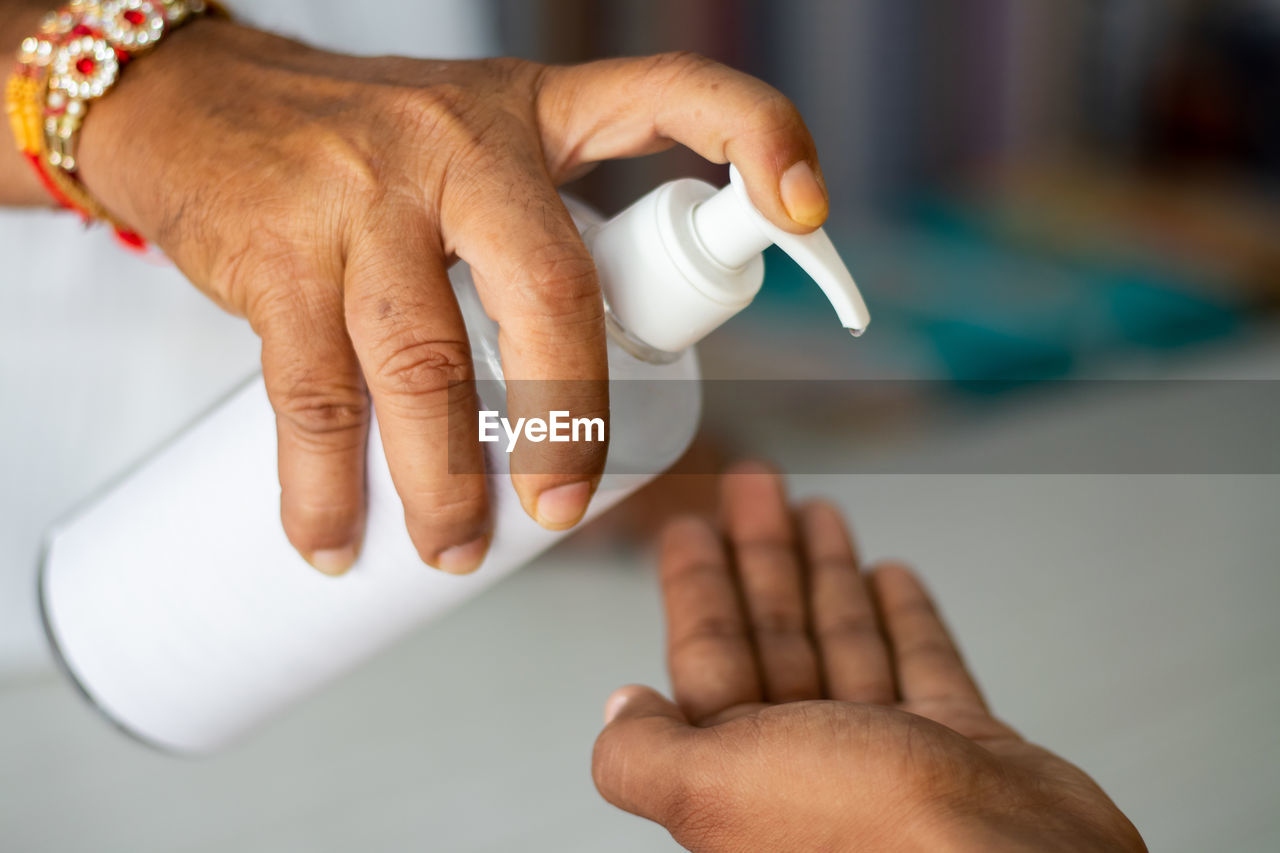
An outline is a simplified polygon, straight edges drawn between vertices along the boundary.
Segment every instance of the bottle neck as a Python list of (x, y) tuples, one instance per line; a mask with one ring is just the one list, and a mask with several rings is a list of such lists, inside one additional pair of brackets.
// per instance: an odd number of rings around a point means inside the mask
[(619, 321), (606, 300), (604, 304), (605, 324), (608, 339), (629, 355), (645, 363), (656, 365), (664, 365), (673, 363), (681, 357), (682, 353), (665, 351), (652, 347), (626, 330)]
[(749, 201), (739, 197), (738, 189), (732, 185), (724, 188), (708, 199), (693, 208), (691, 219), (692, 232), (702, 250), (718, 264), (728, 270), (739, 270), (773, 244), (773, 239), (760, 231), (754, 209), (748, 209)]

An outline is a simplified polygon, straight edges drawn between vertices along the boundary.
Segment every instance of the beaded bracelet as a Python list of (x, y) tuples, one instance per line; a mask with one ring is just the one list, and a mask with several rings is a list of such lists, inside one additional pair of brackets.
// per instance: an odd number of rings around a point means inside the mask
[(32, 166), (42, 184), (59, 205), (78, 214), (87, 223), (106, 221), (125, 244), (142, 250), (147, 244), (136, 232), (118, 222), (91, 196), (78, 175), (77, 143), (88, 105), (111, 90), (125, 64), (160, 41), (165, 35), (197, 14), (213, 13), (225, 15), (221, 8), (204, 0), (74, 0), (44, 17), (38, 33), (24, 40), (18, 52), (18, 64), (6, 86), (6, 105), (18, 148)]

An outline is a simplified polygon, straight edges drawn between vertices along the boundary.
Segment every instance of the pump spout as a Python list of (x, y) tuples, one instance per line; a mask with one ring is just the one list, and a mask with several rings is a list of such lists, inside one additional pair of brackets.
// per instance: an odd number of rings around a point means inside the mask
[(835, 310), (842, 324), (856, 337), (861, 335), (870, 322), (869, 313), (858, 287), (825, 231), (820, 229), (806, 235), (791, 234), (774, 225), (761, 214), (750, 200), (743, 179), (735, 166), (730, 166), (730, 185), (694, 210), (693, 221), (694, 229), (705, 250), (718, 262), (731, 269), (739, 266), (771, 244), (779, 246), (818, 284)]
[(796, 261), (799, 266), (807, 272), (820, 287), (835, 310), (841, 323), (857, 337), (865, 331), (870, 321), (869, 311), (851, 274), (841, 259), (826, 232), (819, 230), (807, 235), (793, 235), (775, 228), (779, 232), (774, 242)]

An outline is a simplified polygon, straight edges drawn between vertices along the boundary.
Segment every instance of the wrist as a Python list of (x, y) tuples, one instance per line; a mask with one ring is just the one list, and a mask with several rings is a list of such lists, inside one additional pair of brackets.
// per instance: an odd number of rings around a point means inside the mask
[(94, 0), (73, 0), (43, 14), (35, 30), (21, 40), (14, 71), (6, 84), (6, 105), (20, 157), (28, 162), (35, 178), (59, 205), (79, 215), (86, 222), (101, 221), (110, 224), (123, 241), (139, 248), (146, 243), (85, 185), (80, 168), (80, 142), (85, 121), (102, 102), (110, 102), (125, 69), (150, 52), (185, 24), (221, 9), (206, 6), (205, 0), (121, 0), (111, 3)]
[(84, 122), (80, 143), (81, 180), (106, 207), (150, 240), (177, 236), (169, 230), (179, 219), (175, 211), (188, 219), (197, 207), (188, 196), (217, 190), (217, 181), (201, 184), (193, 175), (217, 175), (229, 167), (221, 152), (239, 143), (246, 125), (259, 127), (265, 140), (273, 137), (266, 127), (275, 117), (255, 104), (271, 59), (282, 61), (299, 44), (221, 17), (197, 17), (167, 36), (155, 49), (132, 63), (110, 94), (99, 102)]
[(159, 135), (173, 132), (172, 123), (164, 121), (174, 108), (174, 99), (185, 88), (191, 97), (189, 68), (199, 68), (210, 30), (233, 25), (212, 17), (198, 17), (168, 35), (153, 50), (131, 62), (106, 97), (95, 103), (84, 121), (79, 142), (79, 177), (89, 191), (116, 217), (138, 229), (145, 236), (154, 240), (157, 224), (150, 217), (162, 199), (151, 197), (152, 189), (172, 184), (165, 173), (174, 166)]

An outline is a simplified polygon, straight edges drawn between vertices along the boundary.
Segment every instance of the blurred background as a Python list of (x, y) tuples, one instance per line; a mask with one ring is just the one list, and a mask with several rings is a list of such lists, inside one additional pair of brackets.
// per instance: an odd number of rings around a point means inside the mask
[[(827, 322), (813, 324), (826, 348), (796, 358), (817, 358), (839, 373), (967, 379), (1041, 378), (1087, 374), (1118, 358), (1152, 355), (1230, 335), (1280, 301), (1280, 10), (1273, 0), (1073, 0), (1069, 2), (877, 0), (803, 2), (507, 0), (500, 2), (503, 41), (512, 53), (557, 62), (679, 49), (696, 51), (770, 81), (798, 105), (815, 137), (833, 202), (829, 228), (875, 308), (877, 334), (851, 348)], [(635, 162), (606, 164), (573, 189), (610, 213), (663, 180), (690, 174), (723, 183), (725, 173), (684, 151)], [(773, 324), (781, 306), (805, 323), (825, 310), (815, 289), (779, 255), (753, 320)], [(764, 360), (776, 371), (778, 352)]]
[[(770, 252), (765, 289), (754, 305), (699, 346), (708, 382), (704, 436), (683, 467), (534, 565), (320, 696), (244, 747), (202, 763), (150, 754), (102, 724), (50, 667), (30, 593), (43, 530), (257, 370), (257, 343), (243, 323), (220, 314), (168, 267), (120, 255), (107, 237), (50, 214), (0, 212), (7, 310), (0, 314), (0, 557), (0, 849), (28, 852), (671, 850), (665, 833), (602, 804), (585, 774), (603, 698), (631, 680), (663, 685), (660, 614), (647, 546), (657, 522), (679, 508), (709, 509), (715, 486), (703, 473), (748, 452), (777, 460), (800, 495), (826, 493), (851, 512), (864, 555), (907, 557), (928, 578), (1000, 715), (1094, 774), (1158, 850), (1280, 850), (1280, 747), (1272, 720), (1280, 697), (1280, 318), (1280, 3), (1273, 0), (446, 0), (389, 2), (378, 17), (355, 3), (265, 0), (228, 4), (249, 21), (337, 49), (438, 57), (510, 54), (556, 63), (687, 48), (767, 79), (797, 103), (816, 139), (833, 205), (828, 230), (862, 287), (875, 321), (865, 338), (851, 342), (814, 286), (782, 255)], [(612, 214), (665, 179), (692, 175), (723, 183), (726, 170), (675, 151), (602, 167), (567, 189)]]

